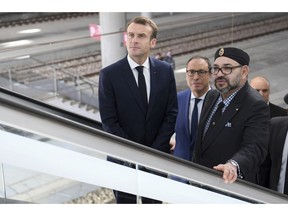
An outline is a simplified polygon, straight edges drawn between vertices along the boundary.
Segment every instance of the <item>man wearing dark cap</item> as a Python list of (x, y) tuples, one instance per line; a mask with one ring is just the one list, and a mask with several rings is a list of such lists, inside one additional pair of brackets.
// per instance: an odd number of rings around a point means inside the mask
[(198, 127), (198, 134), (192, 161), (221, 172), (225, 183), (233, 183), (238, 177), (253, 183), (258, 183), (257, 178), (257, 172), (260, 165), (266, 157), (269, 138), (269, 107), (260, 94), (248, 84), (249, 64), (250, 58), (248, 54), (242, 50), (234, 47), (219, 48), (215, 54), (214, 63), (212, 67), (212, 77), (215, 86), (220, 94), (210, 100), (210, 106), (203, 110), (203, 117)]

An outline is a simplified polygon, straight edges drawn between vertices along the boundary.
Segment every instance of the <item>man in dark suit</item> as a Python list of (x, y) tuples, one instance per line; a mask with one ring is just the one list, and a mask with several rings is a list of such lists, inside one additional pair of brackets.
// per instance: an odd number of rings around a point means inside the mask
[(259, 173), (260, 185), (271, 189), (288, 195), (288, 177), (286, 172), (288, 172), (287, 168), (288, 146), (288, 116), (282, 116), (280, 117), (276, 117), (271, 119), (270, 126), (270, 140), (268, 149), (268, 153), (266, 158), (260, 169)]
[(221, 48), (216, 51), (212, 68), (212, 77), (216, 88), (220, 94), (216, 97), (210, 99), (207, 103), (210, 107), (202, 110), (203, 114), (203, 118), (199, 124), (197, 138), (192, 160), (197, 163), (214, 169), (222, 172), (222, 176), (226, 183), (233, 183), (239, 177), (251, 182), (257, 183), (257, 173), (259, 166), (264, 160), (267, 153), (269, 134), (269, 108), (259, 93), (249, 85), (248, 80), (250, 56), (242, 50), (234, 47), (227, 48)]
[[(178, 100), (178, 113), (176, 121), (175, 132), (175, 142), (173, 148), (173, 155), (180, 158), (191, 161), (195, 140), (197, 132), (197, 126), (193, 127), (194, 118), (198, 125), (199, 120), (201, 115), (201, 111), (205, 104), (206, 94), (208, 98), (211, 89), (210, 85), (211, 71), (211, 64), (208, 58), (201, 56), (193, 56), (187, 61), (186, 66), (186, 81), (189, 88), (180, 92), (177, 94)], [(188, 180), (172, 176), (174, 177), (171, 178), (185, 183), (188, 183)], [(193, 115), (196, 111), (197, 116)]]
[(270, 102), (269, 100), (270, 90), (270, 84), (268, 80), (268, 79), (263, 76), (258, 76), (251, 79), (250, 83), (251, 87), (252, 87), (258, 91), (262, 96), (267, 104), (269, 105), (270, 111), (270, 118), (276, 117), (279, 116), (287, 116), (287, 110)]
[(211, 69), (211, 64), (208, 58), (200, 56), (194, 56), (187, 61), (186, 68), (186, 81), (189, 88), (180, 92), (179, 91), (177, 95), (178, 101), (178, 113), (176, 121), (175, 131), (176, 135), (175, 136), (176, 140), (175, 144), (172, 149), (174, 155), (180, 158), (191, 161), (192, 152), (192, 148), (191, 143), (194, 141), (195, 137), (191, 137), (191, 134), (195, 131), (191, 131), (191, 125), (196, 99), (198, 99), (196, 106), (197, 106), (197, 121), (199, 121), (201, 115), (201, 111), (203, 106), (205, 97), (207, 93), (211, 88), (210, 85)]
[[(163, 152), (170, 153), (170, 148), (169, 144), (170, 138), (174, 132), (175, 124), (177, 113), (177, 95), (175, 79), (172, 67), (168, 63), (149, 57), (151, 49), (155, 47), (158, 29), (156, 24), (151, 20), (145, 17), (137, 17), (127, 24), (127, 47), (128, 55), (117, 62), (101, 70), (99, 80), (99, 102), (101, 118), (104, 130), (112, 134), (122, 137)], [(114, 191), (116, 197), (117, 203), (136, 203), (136, 196), (122, 192)], [(142, 71), (138, 71), (138, 66), (142, 66), (144, 77), (144, 92), (141, 91), (142, 87), (140, 75)], [(124, 165), (129, 165), (129, 163), (110, 157), (108, 160)], [(160, 203), (160, 202), (146, 198), (142, 198), (142, 203)]]

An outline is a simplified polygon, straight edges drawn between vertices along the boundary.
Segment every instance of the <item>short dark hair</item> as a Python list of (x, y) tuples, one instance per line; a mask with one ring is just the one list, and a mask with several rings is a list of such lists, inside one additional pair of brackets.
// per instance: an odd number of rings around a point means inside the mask
[(156, 25), (154, 21), (147, 17), (141, 16), (139, 16), (134, 18), (127, 24), (126, 31), (127, 29), (131, 23), (133, 23), (140, 24), (145, 26), (149, 25), (152, 28), (152, 32), (151, 39), (155, 38), (156, 40), (158, 31), (158, 26)]
[(187, 61), (186, 65), (186, 69), (187, 67), (189, 62), (195, 59), (202, 59), (207, 63), (208, 67), (208, 71), (211, 72), (211, 64), (210, 60), (206, 57), (198, 55), (192, 57)]

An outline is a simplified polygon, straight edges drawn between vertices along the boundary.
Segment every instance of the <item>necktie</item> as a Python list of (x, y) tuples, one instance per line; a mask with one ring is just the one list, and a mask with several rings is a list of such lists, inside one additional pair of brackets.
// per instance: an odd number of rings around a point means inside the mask
[(222, 114), (222, 109), (224, 106), (224, 104), (222, 100), (218, 105), (217, 109), (213, 116), (211, 120), (210, 126), (215, 126), (216, 124), (216, 123)]
[(194, 106), (192, 114), (191, 123), (191, 139), (192, 141), (195, 136), (198, 125), (198, 105), (197, 107), (198, 102), (202, 99), (196, 98), (195, 99)]
[(197, 107), (198, 102), (202, 99), (196, 98), (195, 99), (194, 106), (192, 114), (191, 123), (191, 130), (190, 134), (191, 138), (190, 151), (190, 160), (192, 157), (192, 152), (194, 147), (195, 139), (196, 141), (196, 136), (198, 125), (198, 105)]
[(138, 72), (138, 85), (142, 98), (142, 100), (145, 106), (145, 109), (147, 109), (148, 102), (147, 97), (146, 85), (145, 78), (143, 72), (143, 67), (145, 66), (137, 66), (136, 68)]

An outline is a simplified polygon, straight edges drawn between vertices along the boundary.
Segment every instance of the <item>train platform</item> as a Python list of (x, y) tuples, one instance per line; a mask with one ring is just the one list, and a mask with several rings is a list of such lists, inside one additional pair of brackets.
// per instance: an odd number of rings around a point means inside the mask
[[(249, 80), (254, 77), (259, 75), (264, 76), (270, 81), (270, 101), (284, 108), (288, 108), (288, 105), (284, 102), (283, 98), (288, 92), (288, 61), (287, 63), (288, 55), (288, 30), (284, 31), (266, 35), (261, 37), (254, 38), (247, 40), (230, 44), (223, 45), (223, 47), (234, 46), (242, 49), (246, 51), (250, 56), (250, 66)], [(185, 69), (185, 65), (188, 59), (194, 55), (202, 55), (208, 57), (213, 64), (214, 58), (214, 53), (220, 47), (216, 47), (205, 50), (180, 56), (176, 56), (175, 59), (176, 65), (175, 76), (178, 88), (179, 89), (183, 89), (187, 88), (186, 79)]]
[[(246, 51), (251, 56), (249, 80), (255, 76), (262, 75), (269, 79), (271, 86), (270, 101), (284, 108), (288, 108), (288, 106), (283, 99), (288, 92), (288, 61), (288, 30), (283, 31), (230, 44), (223, 45), (224, 47), (233, 46), (238, 47)], [(11, 168), (10, 176), (5, 176), (14, 179), (14, 183), (7, 193), (13, 194), (12, 198), (19, 198), (27, 196), (27, 193), (39, 193), (39, 203), (65, 203), (77, 198), (78, 197), (84, 197), (92, 191), (98, 190), (98, 187), (91, 185), (85, 185), (81, 183), (77, 183), (55, 177), (47, 176), (40, 173), (28, 172), (24, 175), (26, 178), (19, 177), (20, 171), (13, 168)], [(185, 65), (188, 59), (194, 55), (202, 55), (208, 57), (213, 62), (213, 58), (215, 51), (220, 47), (215, 47), (175, 57), (176, 67), (175, 74), (178, 90), (187, 88), (185, 69)], [(45, 187), (45, 192), (43, 185), (49, 185), (49, 187)], [(57, 193), (52, 193), (50, 192), (57, 190)]]

